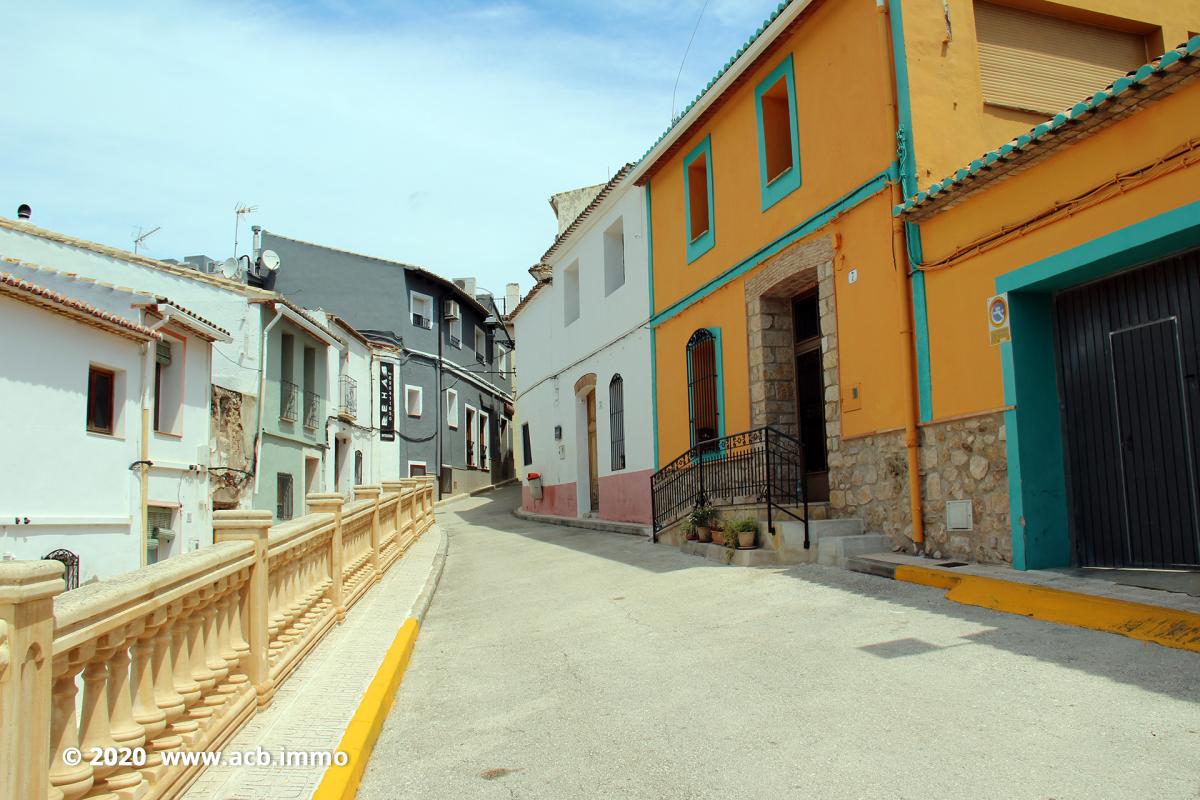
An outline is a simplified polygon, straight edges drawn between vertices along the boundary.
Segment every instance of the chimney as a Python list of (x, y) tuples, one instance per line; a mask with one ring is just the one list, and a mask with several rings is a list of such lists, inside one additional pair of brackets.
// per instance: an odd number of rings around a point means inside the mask
[(28, 204), (21, 204), (17, 211), (17, 217), (21, 220), (30, 220), (32, 211), (31, 208)]
[(521, 299), (520, 287), (518, 283), (507, 283), (505, 293), (504, 314), (506, 315), (511, 314), (519, 304)]

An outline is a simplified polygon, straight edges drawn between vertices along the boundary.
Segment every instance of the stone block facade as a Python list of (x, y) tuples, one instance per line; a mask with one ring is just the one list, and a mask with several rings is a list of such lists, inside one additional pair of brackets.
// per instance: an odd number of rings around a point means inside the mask
[[(861, 518), (867, 531), (887, 534), (897, 545), (913, 551), (908, 469), (903, 429), (847, 439), (842, 438), (835, 283), (834, 246), (829, 236), (792, 246), (767, 261), (745, 284), (750, 375), (751, 424), (754, 428), (769, 425), (797, 437), (799, 433), (796, 415), (794, 342), (791, 301), (797, 295), (817, 287), (826, 403), (825, 410), (830, 495), (828, 509), (830, 518)], [(926, 550), (944, 557), (990, 563), (1012, 563), (1004, 425), (1002, 412), (924, 425), (918, 435)], [(946, 501), (971, 500), (975, 525), (971, 531), (947, 531)]]

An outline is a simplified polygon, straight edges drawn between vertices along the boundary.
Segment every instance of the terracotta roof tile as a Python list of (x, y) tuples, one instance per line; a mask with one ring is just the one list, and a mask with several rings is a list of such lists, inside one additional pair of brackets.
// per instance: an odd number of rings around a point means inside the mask
[(139, 341), (162, 339), (162, 334), (138, 323), (127, 320), (117, 315), (100, 309), (89, 303), (75, 299), (37, 285), (6, 272), (0, 272), (0, 293), (68, 316), (86, 324)]

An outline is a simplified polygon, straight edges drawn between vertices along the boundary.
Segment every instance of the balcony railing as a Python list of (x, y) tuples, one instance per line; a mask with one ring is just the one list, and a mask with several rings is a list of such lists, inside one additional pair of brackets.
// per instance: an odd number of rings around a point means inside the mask
[(451, 346), (457, 348), (461, 348), (462, 343), (461, 338), (451, 335), (449, 339)]
[(299, 387), (295, 384), (289, 381), (280, 381), (280, 405), (279, 416), (282, 421), (293, 422), (297, 420), (298, 416), (298, 409)]
[[(181, 796), (203, 768), (199, 753), (221, 749), (240, 729), (270, 707), (279, 687), (292, 678), (304, 659), (434, 522), (434, 480), (426, 477), (357, 488), (354, 503), (329, 495), (309, 495), (307, 516), (271, 527), (270, 514), (260, 511), (217, 511), (211, 546), (64, 594), (63, 565), (50, 561), (0, 562), (0, 606), (7, 621), (5, 645), (13, 650), (13, 665), (1, 682), (5, 733), (0, 739), (0, 796), (12, 798), (122, 797), (167, 800)], [(90, 746), (145, 748), (160, 764), (140, 767), (136, 759), (93, 761)], [(166, 750), (181, 756), (171, 764), (161, 763)]]
[(432, 328), (432, 320), (429, 318), (417, 313), (412, 313), (412, 321), (414, 326), (428, 330)]
[(308, 429), (315, 429), (319, 427), (322, 410), (322, 399), (316, 392), (304, 392), (304, 426)]
[(351, 377), (344, 375), (339, 378), (339, 399), (338, 412), (339, 416), (352, 420), (356, 418), (357, 408), (357, 382)]
[(486, 364), (486, 356), (481, 353), (476, 353), (476, 360), (479, 364), (484, 365)]

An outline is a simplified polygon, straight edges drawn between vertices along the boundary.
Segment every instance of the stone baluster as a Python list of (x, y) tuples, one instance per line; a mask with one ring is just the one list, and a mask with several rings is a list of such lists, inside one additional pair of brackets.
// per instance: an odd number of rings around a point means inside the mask
[[(52, 736), (52, 697), (56, 708), (59, 700), (52, 692), (56, 686), (53, 659), (54, 618), (53, 611), (54, 597), (64, 590), (63, 565), (55, 561), (0, 562), (0, 797), (46, 797), (49, 791), (46, 763), (52, 742), (57, 745), (58, 736)], [(72, 690), (71, 702), (72, 728), (74, 711)]]
[[(83, 690), (80, 718), (80, 747), (86, 759), (93, 750), (118, 747), (118, 743), (112, 736), (109, 708), (108, 687), (109, 678), (108, 661), (114, 650), (107, 636), (101, 641), (79, 648), (84, 653)], [(95, 764), (93, 768), (94, 778), (99, 785), (118, 768), (114, 765)], [(107, 641), (108, 649), (101, 649)]]
[(403, 505), (404, 485), (400, 480), (382, 482), (383, 492), (396, 497), (391, 523), (393, 531), (393, 540), (399, 548), (404, 546), (405, 530), (403, 511)]
[(155, 704), (165, 713), (169, 727), (166, 732), (166, 740), (154, 742), (155, 749), (171, 749), (180, 745), (174, 739), (195, 731), (198, 727), (196, 722), (184, 718), (188, 706), (199, 698), (200, 688), (191, 678), (187, 668), (186, 627), (181, 619), (183, 605), (181, 601), (176, 601), (167, 609), (167, 619), (153, 638), (154, 648)]
[[(166, 748), (158, 741), (167, 727), (167, 714), (156, 703), (155, 663), (157, 658), (155, 638), (167, 620), (166, 609), (159, 609), (143, 620), (143, 624), (134, 641), (132, 666), (133, 696), (132, 719), (143, 728), (147, 753), (147, 767), (157, 766), (161, 761), (158, 751)], [(178, 746), (178, 736), (170, 745)]]
[(373, 501), (373, 509), (371, 513), (368, 544), (370, 568), (374, 574), (374, 582), (382, 579), (379, 560), (380, 538), (380, 499), (382, 488), (377, 485), (355, 487), (356, 499), (368, 499)]
[(243, 668), (240, 661), (250, 653), (250, 646), (247, 640), (243, 620), (243, 611), (249, 596), (249, 589), (248, 585), (250, 570), (246, 569), (239, 573), (239, 584), (230, 599), (230, 615), (231, 645), (233, 650), (237, 653), (239, 660), (239, 669)]
[[(76, 701), (78, 691), (77, 678), (85, 662), (85, 654), (77, 648), (55, 660), (55, 674), (53, 679), (50, 733), (52, 752), (49, 774), (50, 795), (57, 794), (66, 800), (78, 800), (92, 788), (94, 781), (92, 765), (85, 759), (74, 765), (67, 765), (64, 754), (67, 750), (80, 748)], [(0, 773), (0, 779), (6, 778), (17, 770), (5, 770)], [(40, 765), (40, 761), (34, 760), (25, 766)], [(5, 728), (16, 731), (19, 726), (12, 725)], [(19, 792), (10, 796), (21, 797)], [(23, 765), (15, 764), (18, 769)]]
[[(108, 731), (108, 737), (115, 747), (136, 748), (142, 747), (146, 740), (145, 729), (133, 719), (130, 679), (130, 660), (129, 649), (135, 638), (130, 632), (119, 630), (106, 635), (100, 639), (98, 654), (105, 659)], [(138, 768), (119, 764), (112, 768), (104, 767), (109, 771), (106, 778), (99, 768), (96, 776), (98, 780), (93, 792), (125, 793), (135, 797), (144, 779)]]
[(245, 660), (246, 674), (255, 687), (258, 706), (263, 707), (269, 704), (274, 692), (274, 685), (270, 674), (268, 612), (269, 565), (267, 550), (271, 512), (251, 510), (222, 510), (214, 513), (214, 542), (235, 541), (251, 541), (254, 546), (254, 559), (245, 600), (242, 607), (242, 622), (248, 635), (249, 651)]
[(344, 621), (346, 611), (344, 599), (344, 576), (342, 511), (345, 499), (342, 495), (331, 493), (308, 494), (306, 499), (310, 513), (332, 513), (334, 518), (333, 532), (329, 543), (328, 558), (330, 584), (327, 595), (333, 605), (338, 623)]

